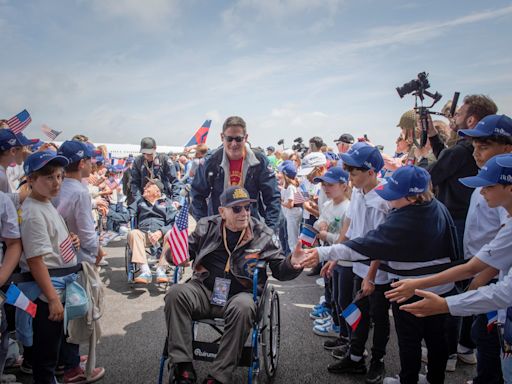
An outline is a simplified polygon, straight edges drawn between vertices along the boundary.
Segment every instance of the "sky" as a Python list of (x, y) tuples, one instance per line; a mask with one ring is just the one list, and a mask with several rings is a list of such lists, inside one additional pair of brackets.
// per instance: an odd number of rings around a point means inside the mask
[(379, 0), (255, 0), (216, 1), (183, 0), (0, 0), (0, 81), (4, 90), (0, 102), (0, 117), (8, 118), (26, 108), (34, 120), (25, 131), (28, 137), (43, 137), (39, 127), (44, 124), (63, 132), (59, 139), (68, 139), (79, 132), (97, 142), (138, 143), (143, 136), (153, 136), (159, 145), (184, 145), (205, 119), (213, 119), (208, 145), (217, 146), (223, 121), (230, 115), (239, 115), (246, 120), (250, 143), (257, 146), (275, 145), (280, 138), (288, 148), (296, 137), (321, 136), (329, 145), (343, 133), (352, 133), (356, 138), (366, 134), (376, 144), (384, 144), (386, 152), (392, 152), (399, 130), (396, 126), (402, 113), (413, 107), (415, 98), (409, 94), (401, 100), (395, 89), (424, 71), (430, 74), (431, 91), (441, 93), (444, 97), (432, 110), (440, 110), (457, 90), (463, 95), (478, 93), (489, 95), (497, 103), (500, 113), (512, 115), (512, 3), (508, 1), (455, 0), (451, 1)]

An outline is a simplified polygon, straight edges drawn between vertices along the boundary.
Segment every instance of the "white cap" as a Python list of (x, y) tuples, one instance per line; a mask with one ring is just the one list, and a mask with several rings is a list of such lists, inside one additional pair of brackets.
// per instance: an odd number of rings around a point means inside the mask
[(311, 173), (315, 167), (319, 167), (327, 165), (327, 160), (325, 156), (322, 152), (313, 152), (303, 157), (301, 165), (297, 173), (298, 176), (305, 176)]

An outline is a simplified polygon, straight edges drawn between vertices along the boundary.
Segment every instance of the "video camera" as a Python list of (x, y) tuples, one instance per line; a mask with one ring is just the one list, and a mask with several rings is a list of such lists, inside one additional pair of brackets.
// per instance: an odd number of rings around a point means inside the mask
[(294, 143), (291, 148), (295, 151), (297, 152), (303, 157), (308, 150), (308, 149), (309, 148), (304, 145), (302, 137), (299, 137), (293, 140)]
[[(417, 74), (417, 78), (410, 81), (397, 88), (396, 89), (401, 99), (407, 94), (411, 94), (415, 96), (415, 104), (414, 108), (420, 117), (421, 125), (421, 133), (420, 142), (417, 141), (415, 132), (413, 129), (412, 136), (413, 141), (416, 146), (423, 147), (426, 145), (428, 138), (428, 115), (431, 114), (441, 115), (451, 119), (454, 115), (460, 93), (455, 91), (452, 101), (451, 108), (448, 115), (440, 112), (429, 111), (443, 96), (438, 92), (432, 93), (426, 90), (431, 87), (428, 79), (429, 73), (423, 72)], [(423, 103), (426, 95), (433, 100), (431, 106), (424, 106)], [(418, 107), (418, 99), (420, 99), (420, 104)]]

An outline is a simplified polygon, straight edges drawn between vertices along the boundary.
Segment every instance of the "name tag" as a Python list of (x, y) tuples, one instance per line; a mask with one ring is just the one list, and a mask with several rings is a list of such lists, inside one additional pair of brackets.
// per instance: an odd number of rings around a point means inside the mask
[(218, 277), (216, 276), (211, 299), (211, 304), (216, 305), (223, 307), (227, 301), (230, 289), (231, 280)]

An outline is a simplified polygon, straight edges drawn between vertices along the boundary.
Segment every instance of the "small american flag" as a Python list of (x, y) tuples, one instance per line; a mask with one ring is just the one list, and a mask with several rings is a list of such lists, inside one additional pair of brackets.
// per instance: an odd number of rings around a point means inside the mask
[(61, 243), (59, 247), (61, 255), (65, 264), (69, 262), (75, 257), (75, 249), (72, 242), (71, 238), (72, 237), (68, 235), (68, 237)]
[(188, 202), (187, 199), (181, 209), (173, 226), (168, 237), (168, 242), (172, 252), (172, 257), (174, 265), (180, 265), (189, 258), (188, 251)]
[(16, 134), (18, 134), (22, 132), (31, 122), (32, 121), (30, 115), (26, 109), (16, 115), (7, 120), (7, 123), (10, 129)]
[(295, 204), (303, 204), (306, 200), (303, 194), (300, 190), (298, 190), (294, 193), (294, 197), (293, 202)]
[(57, 131), (52, 129), (45, 124), (44, 123), (41, 127), (41, 131), (52, 141), (56, 139), (58, 135), (59, 135), (63, 132), (61, 131)]

